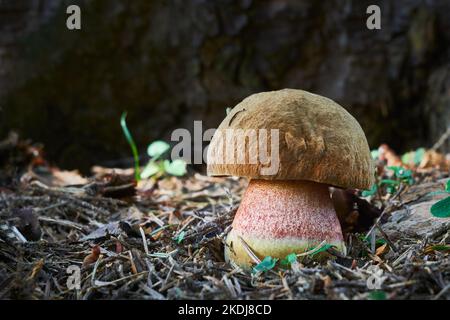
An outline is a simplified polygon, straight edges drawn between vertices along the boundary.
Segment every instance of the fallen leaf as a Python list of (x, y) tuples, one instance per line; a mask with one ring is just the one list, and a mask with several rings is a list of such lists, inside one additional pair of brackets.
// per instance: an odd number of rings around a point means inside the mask
[(72, 185), (83, 185), (89, 182), (88, 181), (88, 180), (80, 175), (80, 174), (77, 170), (69, 171), (61, 171), (58, 169), (52, 169), (52, 174), (53, 178), (51, 182), (51, 186), (58, 186), (62, 187)]
[(382, 245), (376, 249), (376, 256), (380, 256), (384, 254), (389, 251), (389, 249), (387, 245), (387, 243), (386, 243)]
[(386, 144), (381, 144), (378, 150), (379, 159), (383, 161), (386, 161), (388, 167), (389, 166), (404, 166), (399, 156)]
[(84, 258), (82, 267), (86, 267), (94, 263), (98, 260), (100, 253), (100, 246), (96, 245), (92, 248), (92, 252)]
[(430, 168), (438, 168), (442, 170), (448, 170), (449, 168), (449, 163), (445, 156), (444, 155), (433, 150), (429, 150), (427, 151), (426, 151), (419, 165), (420, 170), (421, 169)]
[(28, 278), (29, 280), (33, 280), (38, 274), (42, 269), (44, 265), (44, 260), (42, 259), (40, 259), (35, 265), (32, 270), (31, 274), (30, 275)]

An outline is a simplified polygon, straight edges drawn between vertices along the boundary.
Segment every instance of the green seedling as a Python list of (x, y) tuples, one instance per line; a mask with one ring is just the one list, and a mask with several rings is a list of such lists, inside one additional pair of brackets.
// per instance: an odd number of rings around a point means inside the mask
[(277, 258), (272, 258), (271, 256), (267, 256), (259, 263), (255, 266), (253, 268), (253, 273), (264, 272), (266, 272), (274, 268), (278, 260)]
[(401, 184), (406, 184), (410, 185), (414, 183), (414, 179), (412, 175), (412, 171), (411, 170), (396, 166), (390, 166), (386, 169), (393, 171), (394, 175), (392, 179), (382, 179), (377, 183), (372, 185), (371, 189), (362, 191), (362, 196), (365, 197), (372, 196), (383, 190), (387, 193), (392, 194), (396, 192)]
[(151, 158), (144, 169), (141, 175), (142, 178), (145, 179), (158, 174), (160, 175), (167, 174), (175, 176), (182, 176), (186, 174), (186, 162), (181, 159), (177, 159), (173, 161), (160, 159), (164, 154), (170, 150), (169, 144), (163, 141), (155, 141), (149, 145), (147, 149), (147, 153)]
[(122, 129), (123, 132), (127, 141), (131, 148), (134, 160), (134, 161), (135, 173), (134, 171), (136, 181), (140, 181), (141, 178), (140, 173), (139, 154), (137, 148), (137, 147), (127, 126), (126, 120), (127, 112), (123, 112), (121, 116), (121, 120), (120, 122)]
[(170, 145), (164, 141), (155, 141), (148, 145), (147, 149), (147, 153), (150, 159), (141, 174), (140, 170), (139, 155), (136, 144), (127, 126), (126, 119), (127, 113), (123, 112), (120, 123), (125, 137), (132, 151), (134, 162), (134, 169), (135, 180), (139, 181), (142, 179), (148, 179), (148, 178), (158, 174), (160, 175), (167, 174), (175, 176), (182, 176), (186, 174), (186, 161), (179, 159), (172, 161), (159, 159), (170, 150)]

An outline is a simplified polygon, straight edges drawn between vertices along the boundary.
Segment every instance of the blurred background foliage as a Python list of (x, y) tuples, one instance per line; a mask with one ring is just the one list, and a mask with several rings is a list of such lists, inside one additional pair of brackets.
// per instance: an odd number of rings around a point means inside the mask
[[(133, 1), (119, 0), (72, 1), (50, 0), (9, 0), (0, 2), (0, 137), (15, 129), (23, 136), (45, 144), (48, 157), (62, 167), (88, 169), (92, 164), (117, 165), (114, 159), (129, 158), (129, 147), (122, 135), (119, 121), (122, 111), (128, 110), (128, 125), (140, 149), (154, 139), (170, 140), (171, 130), (182, 127), (192, 128), (194, 120), (204, 120), (204, 129), (217, 126), (224, 117), (226, 108), (233, 106), (251, 93), (288, 87), (305, 89), (334, 99), (345, 107), (359, 120), (373, 149), (385, 142), (401, 153), (422, 146), (430, 147), (450, 125), (450, 18), (450, 2), (445, 0), (378, 0), (276, 0), (254, 1), (248, 0), (192, 1), (172, 0)], [(79, 4), (82, 12), (82, 31), (66, 30), (66, 7), (70, 4)], [(382, 30), (366, 29), (366, 8), (371, 4), (380, 5), (382, 15)]]

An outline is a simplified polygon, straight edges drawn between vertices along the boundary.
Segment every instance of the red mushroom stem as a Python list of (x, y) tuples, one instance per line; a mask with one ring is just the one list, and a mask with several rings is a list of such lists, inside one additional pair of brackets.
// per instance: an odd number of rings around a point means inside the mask
[(281, 180), (251, 180), (241, 202), (232, 225), (233, 228), (227, 239), (226, 258), (241, 266), (250, 266), (253, 262), (245, 247), (246, 244), (262, 260), (266, 255), (282, 259), (292, 253), (301, 253), (311, 249), (323, 242), (333, 245), (340, 251), (345, 251), (341, 228), (331, 200), (328, 185), (309, 181)]

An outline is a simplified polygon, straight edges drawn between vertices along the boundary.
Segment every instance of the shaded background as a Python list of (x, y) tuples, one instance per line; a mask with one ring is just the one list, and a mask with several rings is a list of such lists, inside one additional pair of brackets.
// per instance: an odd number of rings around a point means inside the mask
[[(15, 129), (23, 136), (44, 143), (49, 158), (62, 167), (87, 169), (92, 164), (116, 164), (111, 160), (129, 157), (129, 149), (121, 132), (119, 121), (121, 111), (128, 110), (128, 123), (142, 153), (146, 144), (155, 139), (169, 139), (172, 130), (181, 127), (191, 128), (194, 120), (203, 120), (205, 128), (216, 127), (224, 117), (226, 108), (231, 107), (251, 93), (288, 87), (305, 89), (334, 99), (345, 107), (360, 121), (372, 148), (385, 141), (400, 152), (421, 146), (430, 147), (450, 125), (450, 0), (388, 0), (382, 1), (348, 0), (332, 1), (302, 0), (232, 1), (180, 0), (124, 1), (101, 0), (81, 1), (40, 0), (0, 0), (0, 137)], [(82, 12), (82, 31), (66, 30), (66, 6), (78, 3)], [(366, 29), (366, 8), (371, 4), (380, 5), (382, 15), (382, 30)]]

